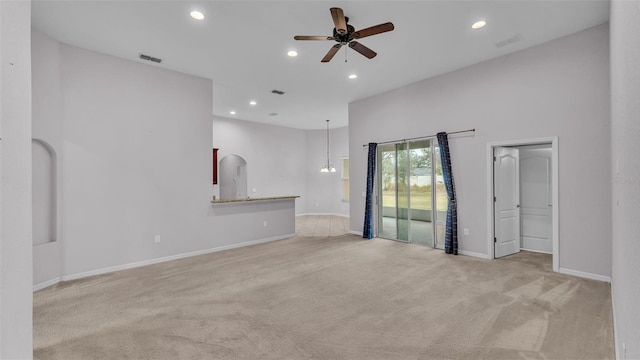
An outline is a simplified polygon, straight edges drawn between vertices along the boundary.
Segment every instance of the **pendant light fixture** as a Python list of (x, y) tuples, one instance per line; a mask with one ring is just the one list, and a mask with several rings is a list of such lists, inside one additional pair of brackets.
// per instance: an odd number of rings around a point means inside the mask
[(326, 132), (327, 152), (327, 163), (321, 168), (321, 172), (324, 173), (332, 172), (336, 172), (336, 169), (330, 164), (329, 149), (329, 121), (331, 120), (326, 120), (327, 125), (326, 126)]

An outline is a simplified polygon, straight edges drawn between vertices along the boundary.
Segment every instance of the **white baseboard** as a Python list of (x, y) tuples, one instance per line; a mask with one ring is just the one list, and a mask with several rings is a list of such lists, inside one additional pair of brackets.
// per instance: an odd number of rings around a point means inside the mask
[(297, 236), (294, 234), (288, 234), (284, 235), (267, 238), (249, 241), (212, 248), (174, 255), (131, 263), (113, 266), (89, 271), (85, 272), (61, 276), (58, 280), (47, 285), (49, 286), (61, 281), (67, 281), (123, 270), (145, 266), (163, 262), (185, 258), (200, 255), (222, 251), (251, 245), (269, 242), (293, 237)]
[(56, 284), (60, 282), (61, 280), (60, 276), (55, 278), (38, 284), (37, 284), (33, 286), (33, 292), (43, 289)]
[(300, 214), (297, 214), (295, 215), (296, 217), (301, 216), (335, 216), (340, 217), (349, 218), (349, 215), (333, 213), (304, 213)]
[(519, 250), (530, 252), (536, 253), (547, 254), (552, 255), (554, 253), (545, 251), (531, 249), (523, 248), (522, 248)]
[(614, 341), (614, 357), (616, 360), (620, 360), (623, 358), (619, 355), (618, 348), (619, 344), (618, 339), (618, 331), (616, 317), (616, 311), (614, 295), (613, 286), (613, 279), (612, 279), (610, 288), (611, 292), (612, 314), (613, 319)]
[(463, 250), (458, 250), (458, 254), (461, 255), (475, 257), (485, 259), (490, 259), (489, 255), (487, 254), (469, 251)]
[(348, 230), (350, 231), (347, 233), (356, 235), (360, 236), (363, 236), (363, 232), (356, 231), (352, 230)]
[(563, 274), (575, 276), (593, 280), (611, 283), (611, 277), (609, 276), (600, 275), (571, 269), (563, 268), (559, 268), (558, 272)]

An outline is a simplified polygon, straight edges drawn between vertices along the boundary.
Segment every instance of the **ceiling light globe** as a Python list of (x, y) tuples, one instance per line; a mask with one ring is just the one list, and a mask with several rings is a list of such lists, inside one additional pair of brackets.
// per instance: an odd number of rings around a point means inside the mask
[(482, 20), (479, 20), (472, 24), (472, 29), (480, 29), (484, 27), (487, 24), (486, 21)]
[(358, 76), (356, 74), (352, 74), (347, 77), (350, 79), (356, 79)]
[(295, 51), (293, 50), (289, 50), (291, 51), (288, 51), (287, 55), (290, 57), (295, 57), (299, 54)]
[(202, 12), (195, 10), (190, 12), (190, 16), (194, 19), (199, 20), (203, 20), (204, 18), (204, 14)]

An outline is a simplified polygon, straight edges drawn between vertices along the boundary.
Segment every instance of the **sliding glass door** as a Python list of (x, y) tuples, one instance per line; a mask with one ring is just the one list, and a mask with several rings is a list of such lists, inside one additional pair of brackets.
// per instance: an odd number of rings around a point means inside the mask
[[(433, 247), (439, 244), (435, 239), (443, 237), (444, 233), (440, 234), (439, 221), (444, 221), (439, 209), (444, 207), (446, 213), (446, 202), (442, 205), (442, 195), (440, 188), (444, 189), (442, 181), (441, 167), (439, 167), (439, 157), (436, 160), (437, 148), (429, 139), (417, 141), (378, 145), (378, 200), (378, 236), (384, 238)], [(446, 191), (443, 198), (446, 200)]]

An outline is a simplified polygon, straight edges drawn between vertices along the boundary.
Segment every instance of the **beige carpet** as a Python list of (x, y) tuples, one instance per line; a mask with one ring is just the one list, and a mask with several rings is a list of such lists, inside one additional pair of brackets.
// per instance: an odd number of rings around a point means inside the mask
[(451, 359), (614, 359), (612, 320), (609, 284), (552, 273), (549, 255), (523, 253), (504, 259), (491, 261), (463, 256), (449, 256), (438, 250), (379, 239), (365, 241), (356, 236), (346, 235), (338, 237), (300, 237), (179, 260), (60, 284), (34, 293), (34, 358), (40, 359)]

